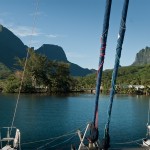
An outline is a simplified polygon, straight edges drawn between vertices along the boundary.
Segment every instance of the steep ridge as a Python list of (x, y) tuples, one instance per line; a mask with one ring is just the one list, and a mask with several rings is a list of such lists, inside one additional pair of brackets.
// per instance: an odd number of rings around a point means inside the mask
[(0, 26), (0, 54), (1, 52), (0, 58), (0, 62), (4, 63), (7, 66), (12, 69), (16, 66), (14, 66), (15, 62), (15, 57), (19, 57), (22, 58), (26, 56), (26, 52), (27, 46), (24, 45), (22, 41), (9, 30), (1, 25)]
[(131, 65), (137, 65), (135, 66), (139, 65), (143, 65), (150, 64), (150, 47), (146, 47), (146, 48), (139, 51), (136, 55), (134, 63)]
[[(20, 39), (9, 30), (1, 25), (0, 26), (0, 54), (1, 52), (0, 58), (0, 62), (4, 64), (12, 70), (16, 69), (17, 67), (13, 64), (15, 64), (15, 57), (23, 58), (26, 57), (27, 48), (28, 48)], [(51, 60), (62, 61), (68, 63), (70, 63), (70, 71), (71, 75), (76, 76), (84, 76), (88, 74), (93, 73), (93, 70), (91, 70), (83, 68), (76, 64), (72, 63), (68, 61), (66, 55), (64, 51), (60, 46), (49, 44), (43, 44), (43, 45), (35, 51), (38, 53), (43, 54), (49, 58)]]

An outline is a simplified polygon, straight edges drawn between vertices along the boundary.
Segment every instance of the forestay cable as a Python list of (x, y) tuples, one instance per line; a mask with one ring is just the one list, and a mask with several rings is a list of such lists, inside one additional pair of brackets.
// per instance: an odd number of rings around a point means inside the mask
[(17, 97), (15, 108), (12, 121), (11, 125), (10, 134), (11, 136), (11, 132), (13, 127), (16, 114), (19, 100), (20, 99), (20, 95), (23, 83), (25, 72), (28, 58), (29, 54), (29, 51), (32, 44), (32, 38), (35, 31), (35, 25), (37, 17), (38, 12), (39, 0), (36, 0), (36, 7), (35, 11), (33, 24), (32, 29), (32, 30), (29, 42), (29, 48), (27, 50), (27, 54), (25, 60), (25, 62), (22, 75), (20, 84), (19, 89), (19, 91)]
[[(59, 143), (49, 147), (49, 148), (53, 148), (63, 144), (73, 139), (76, 135), (75, 133), (73, 136)], [(47, 143), (44, 145), (36, 149), (38, 150), (43, 149), (41, 150), (46, 149), (47, 149), (46, 146), (47, 146), (53, 142), (57, 140), (55, 140), (50, 142), (48, 143)]]
[[(51, 140), (53, 141), (48, 142), (45, 144), (37, 148), (37, 150), (41, 149), (45, 149), (43, 148), (45, 147), (59, 139), (63, 137), (68, 137), (66, 136), (74, 135), (72, 137), (68, 138), (68, 139), (61, 142), (50, 147), (51, 148), (55, 147), (62, 144), (67, 142), (76, 136), (77, 132), (69, 132), (69, 133), (56, 137), (47, 139), (45, 140), (39, 140), (43, 142), (46, 141)], [(86, 128), (82, 129), (82, 132), (84, 129)], [(37, 142), (39, 142), (38, 140)], [(35, 142), (34, 141), (34, 143), (35, 143)]]

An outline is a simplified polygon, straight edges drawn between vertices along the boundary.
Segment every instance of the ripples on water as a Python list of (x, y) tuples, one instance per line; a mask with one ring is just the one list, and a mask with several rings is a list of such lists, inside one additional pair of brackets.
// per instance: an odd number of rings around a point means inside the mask
[[(80, 94), (76, 95), (60, 96), (38, 95), (21, 95), (18, 107), (14, 125), (20, 129), (21, 133), (21, 139), (22, 143), (30, 141), (35, 141), (49, 138), (59, 136), (71, 131), (75, 132), (78, 128), (83, 129), (87, 123), (92, 121), (94, 112), (95, 100), (95, 95), (89, 94)], [(147, 116), (148, 110), (148, 103), (149, 97), (143, 96), (137, 96), (117, 95), (114, 99), (110, 130), (111, 142), (111, 147), (119, 147), (114, 143), (125, 142), (138, 139), (145, 137), (146, 131), (146, 124), (148, 120)], [(8, 95), (0, 95), (0, 126), (10, 126), (12, 121), (13, 113), (15, 106), (17, 95), (10, 94)], [(99, 103), (99, 122), (100, 138), (104, 137), (103, 136), (103, 132), (107, 117), (107, 110), (109, 102), (109, 95), (101, 95)], [(72, 137), (71, 136), (55, 141), (51, 142), (47, 141), (48, 145), (46, 149), (58, 150), (65, 150), (70, 149), (70, 142), (75, 144), (79, 141), (78, 137), (72, 139), (72, 141), (67, 143), (67, 139)], [(38, 143), (27, 145), (22, 145), (22, 150), (33, 150), (45, 144), (45, 142)], [(59, 146), (55, 145), (59, 143), (66, 140), (66, 143)]]

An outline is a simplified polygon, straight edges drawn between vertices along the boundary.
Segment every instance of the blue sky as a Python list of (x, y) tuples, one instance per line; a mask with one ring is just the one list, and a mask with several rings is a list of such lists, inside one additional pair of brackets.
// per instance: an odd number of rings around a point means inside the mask
[[(44, 44), (53, 44), (61, 46), (64, 50), (66, 54), (69, 61), (79, 65), (84, 68), (94, 69), (98, 69), (98, 64), (100, 44), (100, 39), (102, 31), (104, 11), (105, 7), (105, 0), (0, 0), (0, 24), (8, 28), (22, 40), (25, 45), (38, 48)], [(150, 18), (150, 0), (130, 0), (127, 19), (127, 27), (123, 47), (121, 60), (120, 62), (122, 66), (126, 66), (132, 64), (135, 58), (136, 53), (143, 48), (150, 45)], [(104, 67), (104, 69), (108, 69), (113, 68), (114, 64), (114, 60), (120, 23), (122, 9), (124, 0), (112, 0), (112, 6), (110, 20), (110, 28), (109, 28), (106, 52)], [(36, 8), (37, 3), (38, 4), (37, 11)], [(36, 18), (34, 17), (36, 12)]]

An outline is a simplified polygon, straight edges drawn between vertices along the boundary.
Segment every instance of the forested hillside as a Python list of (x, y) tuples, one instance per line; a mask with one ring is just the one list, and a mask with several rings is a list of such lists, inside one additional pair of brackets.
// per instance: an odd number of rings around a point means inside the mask
[[(116, 85), (118, 85), (118, 87), (122, 87), (123, 88), (127, 87), (129, 85), (144, 85), (145, 87), (150, 86), (150, 65), (142, 65), (140, 66), (136, 66), (120, 67), (118, 73), (117, 82), (116, 80)], [(96, 86), (96, 74), (92, 74), (85, 77), (82, 77), (78, 78), (80, 85), (80, 87), (91, 88), (95, 88)], [(111, 83), (112, 69), (108, 70), (106, 70), (103, 72), (102, 81), (102, 86), (104, 90), (109, 90), (111, 87)]]

